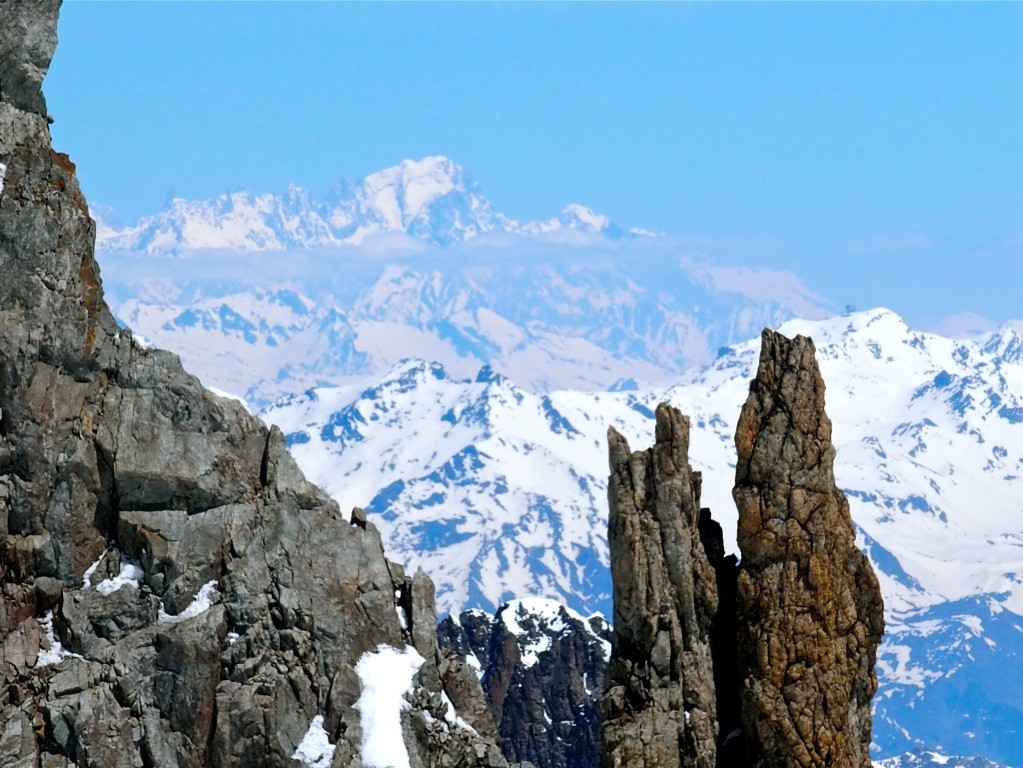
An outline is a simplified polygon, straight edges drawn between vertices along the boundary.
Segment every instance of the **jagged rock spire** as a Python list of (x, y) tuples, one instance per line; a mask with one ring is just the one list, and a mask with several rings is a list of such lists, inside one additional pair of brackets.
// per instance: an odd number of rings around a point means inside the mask
[(818, 368), (812, 339), (800, 336), (790, 339), (765, 329), (758, 371), (735, 431), (738, 456), (734, 497), (739, 511), (738, 540), (742, 560), (738, 583), (739, 659), (742, 672), (742, 717), (751, 768), (786, 766), (868, 768), (871, 725), (870, 700), (876, 690), (875, 655), (883, 629), (883, 606), (877, 579), (866, 557), (857, 548), (848, 502), (834, 482), (831, 423), (824, 410), (825, 387)]
[(688, 463), (689, 421), (677, 410), (663, 403), (656, 410), (656, 442), (653, 448), (631, 454), (626, 440), (612, 428), (608, 432), (610, 454), (609, 505), (609, 538), (613, 586), (615, 638), (607, 691), (603, 703), (603, 767), (632, 768), (643, 766), (714, 768), (716, 759), (717, 721), (710, 632), (718, 601), (715, 570), (708, 558), (699, 531), (701, 477)]
[(610, 429), (609, 532), (613, 586), (615, 642), (603, 705), (603, 768), (705, 767), (710, 768), (870, 768), (871, 698), (876, 690), (875, 651), (883, 630), (883, 608), (878, 582), (867, 559), (857, 548), (848, 503), (834, 481), (830, 422), (824, 410), (824, 388), (810, 339), (765, 331), (759, 369), (737, 427), (738, 460), (734, 495), (739, 511), (738, 543), (742, 557), (739, 567), (723, 553), (721, 530), (699, 506), (700, 476), (688, 463), (689, 423), (678, 411), (662, 403), (657, 409), (656, 444), (650, 451), (632, 453), (619, 433)]

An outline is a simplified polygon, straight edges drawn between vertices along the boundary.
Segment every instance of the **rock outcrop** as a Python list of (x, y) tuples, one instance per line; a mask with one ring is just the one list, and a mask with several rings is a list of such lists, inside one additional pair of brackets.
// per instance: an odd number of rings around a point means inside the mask
[[(532, 598), (508, 602), (493, 616), (474, 609), (444, 620), (440, 625), (441, 648), (478, 669), (487, 698), (486, 703), (499, 731), (502, 751), (508, 761), (527, 761), (541, 768), (596, 768), (600, 749), (599, 705), (610, 651), (610, 627), (602, 616), (583, 617), (550, 600)], [(461, 713), (472, 707), (455, 703)]]
[(614, 647), (603, 705), (603, 767), (645, 766), (714, 768), (717, 757), (717, 703), (711, 642), (712, 626), (719, 607), (716, 573), (700, 534), (700, 476), (688, 463), (689, 423), (678, 411), (662, 403), (656, 410), (656, 442), (652, 449), (631, 453), (626, 440), (611, 427), (608, 434), (611, 471), (608, 492), (610, 506), (609, 531), (614, 607)]
[(824, 390), (810, 338), (790, 339), (765, 330), (759, 369), (737, 427), (738, 462), (734, 495), (739, 511), (740, 565), (725, 556), (720, 528), (699, 505), (701, 478), (688, 464), (689, 423), (678, 411), (662, 403), (657, 409), (656, 442), (652, 449), (631, 454), (623, 437), (610, 429), (609, 531), (615, 611), (614, 647), (603, 705), (603, 767), (650, 766), (788, 768), (868, 768), (871, 725), (870, 700), (876, 690), (875, 651), (883, 630), (883, 607), (877, 580), (865, 556), (856, 547), (848, 503), (834, 483), (831, 425), (824, 411)]
[(410, 766), (505, 765), (495, 744), (459, 723), (445, 700), (443, 679), (459, 674), (437, 650), (432, 585), (424, 573), (410, 577), (384, 556), (378, 532), (361, 517), (348, 521), (329, 497), (306, 481), (285, 448), (283, 434), (250, 416), (238, 403), (212, 395), (167, 352), (146, 349), (116, 323), (106, 306), (93, 250), (95, 230), (69, 158), (52, 150), (41, 83), (56, 43), (57, 0), (0, 3), (0, 564), (3, 573), (0, 597), (0, 765), (65, 766), (285, 766), (299, 760), (319, 766), (362, 766), (363, 739), (357, 662), (383, 645), (419, 651), (410, 707), (400, 715)]
[(825, 387), (818, 368), (812, 339), (799, 336), (791, 340), (770, 331), (763, 332), (759, 369), (736, 429), (738, 458), (734, 496), (739, 511), (738, 542), (743, 559), (738, 580), (739, 659), (742, 676), (742, 719), (753, 768), (780, 766), (870, 768), (869, 748), (872, 722), (870, 701), (876, 690), (875, 652), (883, 631), (883, 606), (877, 579), (866, 557), (857, 548), (847, 499), (835, 485), (830, 421), (824, 411)]

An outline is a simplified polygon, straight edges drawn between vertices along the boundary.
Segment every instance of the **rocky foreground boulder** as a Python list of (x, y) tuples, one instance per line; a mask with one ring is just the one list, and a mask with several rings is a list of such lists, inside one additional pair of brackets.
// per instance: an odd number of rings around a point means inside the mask
[[(93, 251), (95, 228), (68, 157), (52, 150), (41, 84), (56, 44), (57, 0), (0, 2), (0, 638), (0, 765), (31, 766), (362, 766), (385, 765), (397, 748), (413, 766), (504, 766), (497, 746), (454, 712), (445, 696), (445, 679), (475, 681), (472, 671), (460, 675), (438, 652), (432, 583), (424, 573), (409, 576), (385, 557), (378, 533), (360, 514), (345, 518), (333, 500), (307, 482), (286, 450), (283, 435), (250, 416), (238, 403), (209, 393), (167, 352), (145, 348), (108, 312)], [(407, 670), (410, 701), (388, 743), (374, 743), (362, 662), (386, 650)]]
[(614, 597), (614, 648), (602, 707), (603, 767), (618, 768), (648, 766), (790, 768), (870, 768), (871, 698), (876, 690), (875, 656), (883, 629), (883, 608), (878, 582), (867, 559), (857, 548), (848, 503), (834, 481), (830, 421), (824, 412), (824, 388), (810, 339), (764, 331), (759, 369), (736, 429), (738, 457), (734, 496), (738, 507), (741, 565), (724, 555), (720, 528), (699, 505), (701, 478), (688, 464), (689, 422), (679, 411), (664, 404), (657, 408), (655, 447), (632, 453), (623, 437), (610, 429), (609, 533)]

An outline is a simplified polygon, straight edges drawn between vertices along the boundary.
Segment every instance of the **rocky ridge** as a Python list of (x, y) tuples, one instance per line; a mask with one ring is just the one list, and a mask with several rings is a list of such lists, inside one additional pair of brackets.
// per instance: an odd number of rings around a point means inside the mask
[[(371, 735), (360, 662), (388, 648), (412, 660), (397, 748), (412, 766), (505, 765), (495, 744), (452, 710), (444, 679), (471, 679), (437, 649), (432, 582), (420, 571), (411, 577), (385, 557), (379, 535), (360, 512), (345, 520), (335, 502), (304, 478), (285, 447), (283, 434), (250, 416), (238, 403), (206, 392), (171, 353), (144, 348), (117, 325), (105, 302), (94, 252), (95, 228), (69, 159), (51, 149), (42, 81), (55, 46), (59, 1), (0, 4), (0, 382), (0, 565), (4, 574), (0, 599), (0, 765), (60, 766), (315, 765), (319, 767), (378, 765), (362, 749)], [(458, 698), (483, 697), (469, 687)]]
[(502, 751), (507, 759), (528, 761), (542, 768), (591, 768), (596, 765), (600, 748), (599, 699), (604, 687), (607, 662), (610, 655), (610, 625), (598, 614), (586, 618), (554, 601), (540, 598), (529, 598), (509, 601), (493, 615), (476, 609), (443, 619), (438, 630), (442, 648), (477, 670), (486, 693), (486, 699), (500, 735)]
[(865, 556), (856, 548), (847, 499), (835, 486), (830, 422), (824, 411), (824, 388), (810, 339), (798, 336), (792, 340), (765, 329), (758, 372), (740, 416), (736, 437), (738, 457), (734, 495), (739, 511), (740, 566), (723, 558), (721, 530), (699, 506), (702, 477), (688, 464), (689, 421), (664, 403), (656, 411), (656, 444), (650, 450), (632, 453), (619, 433), (610, 429), (609, 529), (615, 616), (614, 647), (602, 712), (603, 766), (778, 766), (870, 768), (871, 699), (878, 686), (873, 664), (883, 628), (883, 608), (878, 582)]

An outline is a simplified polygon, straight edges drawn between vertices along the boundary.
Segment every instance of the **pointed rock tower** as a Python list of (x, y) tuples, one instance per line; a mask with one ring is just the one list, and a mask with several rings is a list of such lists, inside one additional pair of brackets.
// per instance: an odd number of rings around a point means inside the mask
[(641, 766), (714, 768), (718, 733), (711, 642), (712, 623), (719, 607), (715, 572), (699, 533), (701, 476), (688, 463), (689, 420), (674, 408), (662, 403), (656, 410), (656, 443), (652, 449), (631, 453), (625, 438), (610, 428), (609, 533), (613, 589), (615, 639), (602, 713), (603, 763), (604, 768), (631, 768)]
[(878, 686), (875, 670), (876, 649), (883, 631), (883, 606), (878, 582), (868, 560), (857, 547), (848, 502), (834, 482), (831, 423), (824, 410), (825, 387), (818, 368), (812, 339), (800, 336), (790, 339), (765, 329), (757, 375), (741, 413), (736, 434), (738, 458), (734, 496), (739, 511), (738, 540), (742, 562), (738, 582), (739, 660), (742, 676), (742, 720), (752, 768), (784, 766), (868, 768), (872, 721), (870, 701)]

